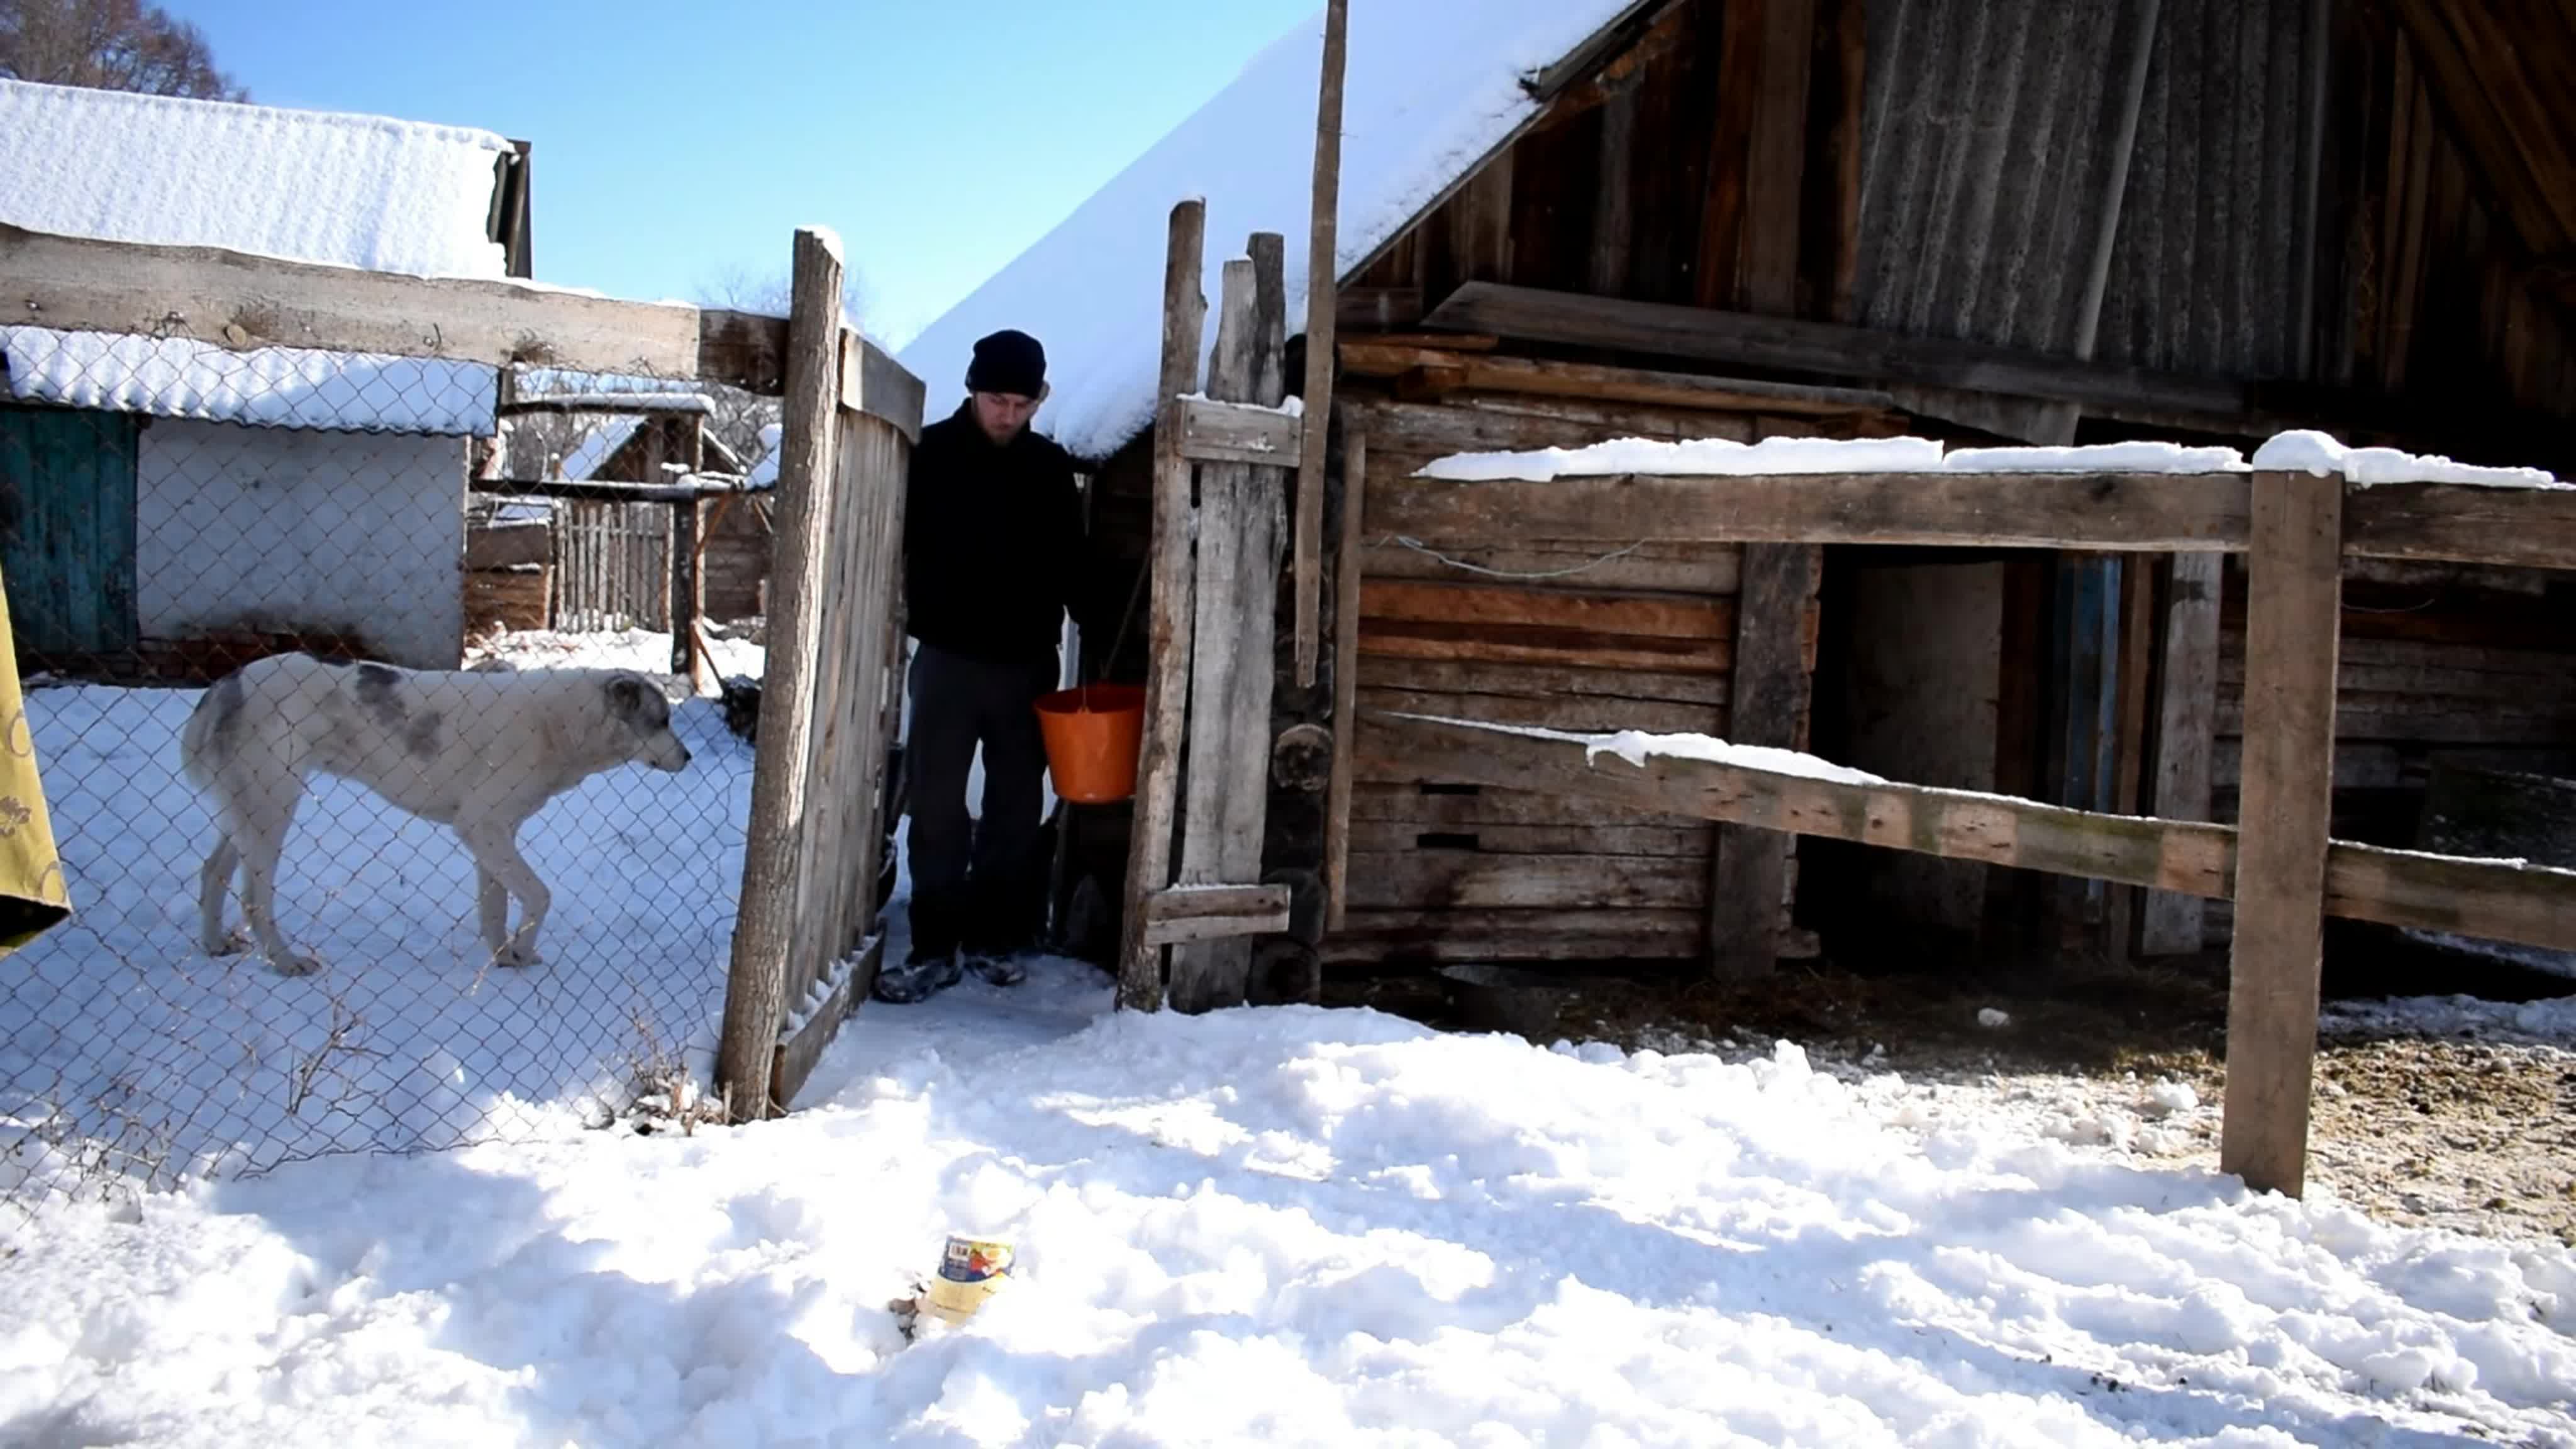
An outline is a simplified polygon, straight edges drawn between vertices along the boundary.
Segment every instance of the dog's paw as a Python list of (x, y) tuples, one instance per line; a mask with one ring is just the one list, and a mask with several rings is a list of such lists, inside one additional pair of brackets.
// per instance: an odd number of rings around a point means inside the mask
[(221, 958), (245, 953), (253, 948), (253, 940), (245, 928), (235, 927), (230, 933), (215, 940), (201, 943), (206, 955)]
[(289, 952), (273, 963), (279, 975), (291, 977), (301, 977), (318, 973), (324, 968), (317, 958), (299, 952)]
[(494, 958), (496, 964), (507, 967), (524, 968), (539, 964), (541, 958), (533, 942), (522, 939), (514, 939), (496, 952)]

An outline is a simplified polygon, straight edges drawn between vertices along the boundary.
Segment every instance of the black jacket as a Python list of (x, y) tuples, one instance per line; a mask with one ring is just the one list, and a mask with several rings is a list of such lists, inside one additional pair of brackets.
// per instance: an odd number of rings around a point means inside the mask
[(1006, 447), (995, 447), (977, 425), (970, 399), (949, 417), (924, 428), (910, 462), (904, 545), (907, 630), (924, 644), (997, 664), (1037, 663), (1054, 656), (1067, 609), (1084, 623), (1096, 587), (1071, 457), (1050, 439), (1026, 429)]

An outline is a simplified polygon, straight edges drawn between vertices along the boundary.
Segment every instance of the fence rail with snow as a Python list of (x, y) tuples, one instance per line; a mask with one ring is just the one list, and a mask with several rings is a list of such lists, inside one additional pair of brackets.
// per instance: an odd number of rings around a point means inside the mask
[[(787, 980), (788, 945), (737, 942), (749, 840), (879, 837), (886, 733), (819, 731), (774, 760), (727, 726), (715, 681), (764, 672), (763, 628), (821, 628), (828, 706), (874, 720), (890, 694), (896, 499), (920, 387), (830, 313), (824, 419), (843, 443), (840, 514), (799, 512), (811, 472), (787, 469), (772, 506), (745, 486), (754, 447), (800, 447), (785, 319), (584, 297), (514, 283), (423, 280), (210, 251), (101, 242), (0, 228), (16, 319), (0, 331), (0, 554), (30, 727), (74, 908), (70, 920), (6, 958), (0, 1028), (0, 1193), (14, 1197), (263, 1168), (322, 1152), (424, 1150), (608, 1119), (676, 1077), (706, 1077), (726, 999), (748, 975), (755, 998), (800, 1001), (820, 965)], [(702, 624), (711, 540), (740, 527), (732, 552), (766, 566), (779, 517), (843, 529), (821, 606), (759, 581)], [(563, 477), (566, 424), (689, 419), (641, 456), (647, 475)], [(762, 775), (796, 777), (827, 808), (764, 822)], [(852, 946), (872, 928), (876, 897), (850, 894), (826, 920)], [(773, 1004), (766, 1031), (829, 1023)], [(844, 406), (843, 375), (869, 380), (868, 407)], [(849, 956), (808, 931), (797, 959)], [(742, 408), (711, 428), (717, 391)], [(741, 606), (769, 591), (774, 620)]]

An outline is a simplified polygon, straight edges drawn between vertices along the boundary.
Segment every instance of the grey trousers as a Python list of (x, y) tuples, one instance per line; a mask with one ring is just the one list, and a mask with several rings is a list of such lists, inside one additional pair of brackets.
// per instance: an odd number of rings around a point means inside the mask
[[(1035, 848), (1043, 823), (1040, 792), (1047, 759), (1033, 702), (1056, 685), (1058, 666), (1053, 654), (1019, 665), (990, 663), (920, 643), (909, 671), (911, 714), (905, 751), (911, 817), (907, 845), (912, 888), (910, 914), (914, 952), (943, 952), (957, 947), (1006, 953), (1032, 946), (1044, 914), (1044, 870)], [(965, 794), (978, 744), (983, 750), (984, 781), (980, 821), (970, 817)]]

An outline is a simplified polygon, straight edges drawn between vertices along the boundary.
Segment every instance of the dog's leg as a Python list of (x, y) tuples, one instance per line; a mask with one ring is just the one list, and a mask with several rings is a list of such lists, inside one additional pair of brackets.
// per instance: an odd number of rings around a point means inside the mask
[(481, 820), (459, 822), (456, 830), (477, 862), (478, 870), (521, 901), (521, 926), (494, 952), (497, 964), (521, 968), (538, 963), (536, 939), (550, 906), (550, 891), (516, 849), (514, 825)]
[(288, 975), (307, 975), (322, 969), (319, 960), (292, 949), (276, 923), (274, 911), (275, 882), (283, 847), (301, 801), (301, 781), (287, 771), (257, 773), (246, 785), (246, 799), (230, 813), (238, 823), (231, 838), (241, 858), (243, 911), (253, 937), (278, 972)]
[(241, 857), (229, 828), (219, 826), (216, 842), (202, 867), (200, 885), (201, 925), (200, 944), (209, 956), (223, 956), (236, 953), (248, 947), (250, 939), (243, 931), (227, 931), (224, 924), (225, 901)]
[(483, 867), (478, 855), (477, 863), (478, 905), (480, 934), (488, 949), (497, 956), (506, 942), (509, 897), (504, 887), (491, 871)]

